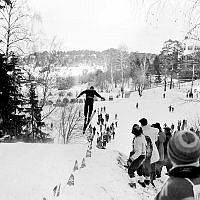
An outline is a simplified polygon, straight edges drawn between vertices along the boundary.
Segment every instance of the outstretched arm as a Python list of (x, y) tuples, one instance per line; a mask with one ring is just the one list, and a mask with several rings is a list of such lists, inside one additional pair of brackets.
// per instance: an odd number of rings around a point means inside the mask
[(106, 99), (103, 97), (95, 91), (95, 95), (100, 98), (104, 100)]
[(76, 98), (76, 99), (80, 97), (81, 96), (87, 92), (85, 90), (81, 92)]

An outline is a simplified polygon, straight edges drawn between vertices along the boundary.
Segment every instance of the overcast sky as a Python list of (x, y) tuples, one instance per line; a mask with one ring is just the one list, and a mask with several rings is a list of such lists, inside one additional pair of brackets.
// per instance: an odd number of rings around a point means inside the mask
[(104, 50), (110, 48), (117, 48), (122, 44), (127, 45), (129, 51), (150, 52), (155, 53), (159, 53), (162, 47), (163, 42), (169, 39), (175, 39), (182, 40), (184, 36), (184, 32), (182, 22), (176, 19), (176, 17), (170, 8), (163, 10), (158, 14), (157, 12), (155, 17), (153, 12), (148, 14), (147, 13), (149, 6), (154, 0), (147, 0), (142, 3), (142, 0), (58, 0), (54, 1), (44, 0), (28, 0), (28, 1), (35, 12), (41, 15), (43, 22), (42, 26), (45, 34), (50, 39), (56, 36), (57, 40), (61, 41), (63, 50), (81, 49), (100, 50)]

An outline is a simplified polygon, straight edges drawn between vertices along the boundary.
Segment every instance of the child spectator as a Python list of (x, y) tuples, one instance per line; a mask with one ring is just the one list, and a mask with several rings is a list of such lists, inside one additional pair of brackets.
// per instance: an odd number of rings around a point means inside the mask
[(144, 162), (146, 154), (146, 145), (147, 145), (145, 137), (143, 134), (142, 129), (138, 124), (134, 124), (132, 128), (132, 134), (134, 134), (133, 143), (132, 141), (133, 147), (128, 160), (128, 172), (130, 179), (130, 183), (129, 183), (131, 187), (136, 187), (136, 183), (135, 176), (134, 172), (137, 170), (137, 173), (139, 177), (138, 183), (139, 183), (144, 187), (145, 187), (144, 178), (142, 172), (143, 174), (143, 167), (142, 163)]

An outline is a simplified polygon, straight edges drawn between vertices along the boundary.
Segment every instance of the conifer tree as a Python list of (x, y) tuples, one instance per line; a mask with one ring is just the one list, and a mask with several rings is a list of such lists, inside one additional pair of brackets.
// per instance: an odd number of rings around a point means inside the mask
[(36, 89), (36, 82), (35, 82), (29, 78), (29, 85), (30, 85), (28, 97), (28, 102), (27, 106), (26, 111), (29, 115), (28, 120), (28, 125), (29, 129), (27, 135), (29, 140), (34, 141), (43, 141), (46, 139), (46, 135), (45, 133), (41, 131), (41, 127), (44, 126), (44, 122), (42, 122), (41, 116), (42, 106), (41, 108), (38, 104), (38, 96), (37, 96), (35, 91)]
[(2, 119), (1, 128), (2, 135), (7, 135), (14, 136), (18, 138), (23, 135), (22, 134), (22, 129), (25, 122), (24, 120), (25, 116), (23, 112), (23, 96), (21, 92), (21, 80), (23, 79), (22, 74), (23, 74), (20, 69), (18, 65), (18, 57), (14, 55), (11, 55), (9, 59), (3, 55), (1, 53), (0, 58), (0, 100), (1, 98), (0, 105), (0, 115)]

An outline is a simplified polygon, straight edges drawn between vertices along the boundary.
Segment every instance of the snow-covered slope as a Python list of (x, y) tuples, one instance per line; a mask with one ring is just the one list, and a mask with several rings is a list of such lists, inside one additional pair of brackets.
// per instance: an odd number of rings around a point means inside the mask
[[(151, 188), (142, 188), (138, 185), (137, 189), (133, 189), (128, 186), (128, 176), (124, 168), (118, 164), (119, 157), (126, 159), (131, 147), (132, 136), (130, 132), (133, 123), (139, 123), (138, 120), (142, 117), (146, 117), (150, 123), (160, 122), (162, 125), (165, 123), (170, 126), (172, 122), (176, 125), (178, 120), (188, 119), (191, 125), (199, 114), (200, 110), (200, 104), (195, 100), (185, 99), (185, 93), (178, 89), (167, 92), (165, 100), (162, 98), (163, 88), (155, 88), (150, 90), (144, 91), (144, 95), (140, 98), (136, 92), (131, 94), (130, 99), (118, 99), (112, 102), (95, 102), (95, 108), (99, 108), (105, 105), (107, 111), (111, 117), (110, 122), (112, 122), (116, 112), (118, 115), (118, 122), (119, 126), (116, 133), (116, 138), (110, 142), (105, 150), (96, 149), (96, 137), (93, 145), (91, 157), (86, 157), (86, 153), (88, 149), (88, 144), (86, 140), (82, 140), (81, 143), (63, 145), (53, 144), (26, 144), (22, 143), (8, 144), (0, 143), (0, 157), (1, 161), (0, 180), (0, 186), (1, 190), (0, 195), (0, 200), (34, 200), (41, 199), (45, 200), (54, 199), (53, 194), (53, 189), (60, 184), (60, 196), (55, 198), (62, 200), (66, 199), (81, 200), (89, 200), (112, 199), (116, 200), (127, 199), (153, 199), (156, 193), (155, 189)], [(166, 177), (163, 170), (163, 175), (161, 180), (156, 180), (158, 191)], [(66, 185), (72, 172), (74, 175), (74, 186)], [(168, 111), (168, 105), (172, 105), (176, 108), (173, 113)], [(77, 159), (79, 169), (73, 173), (74, 164)], [(83, 158), (85, 158), (86, 168), (80, 168)], [(137, 101), (139, 104), (139, 109), (134, 108)], [(58, 119), (58, 115), (51, 117)], [(92, 123), (95, 124), (95, 118)], [(56, 135), (56, 128), (54, 130)]]
[[(126, 160), (126, 157), (119, 152), (107, 149), (105, 150), (101, 150), (94, 147), (91, 151), (91, 157), (86, 157), (86, 153), (89, 146), (85, 145), (61, 145), (29, 144), (18, 143), (14, 144), (0, 144), (1, 160), (1, 169), (0, 176), (1, 180), (0, 185), (1, 189), (0, 196), (0, 200), (18, 200), (55, 199), (53, 190), (57, 185), (60, 186), (60, 196), (55, 198), (62, 200), (66, 199), (75, 200), (85, 200), (118, 199), (118, 200), (126, 198), (127, 199), (146, 199), (150, 196), (153, 200), (156, 191), (152, 189), (144, 189), (139, 186), (136, 190), (129, 187), (128, 182), (128, 176), (125, 168), (118, 164), (119, 158)], [(69, 186), (67, 183), (71, 174), (74, 174), (74, 186)], [(78, 169), (74, 172), (73, 170), (76, 159), (78, 162)], [(80, 168), (84, 157), (86, 166), (84, 168)], [(161, 183), (159, 185), (160, 188)]]

